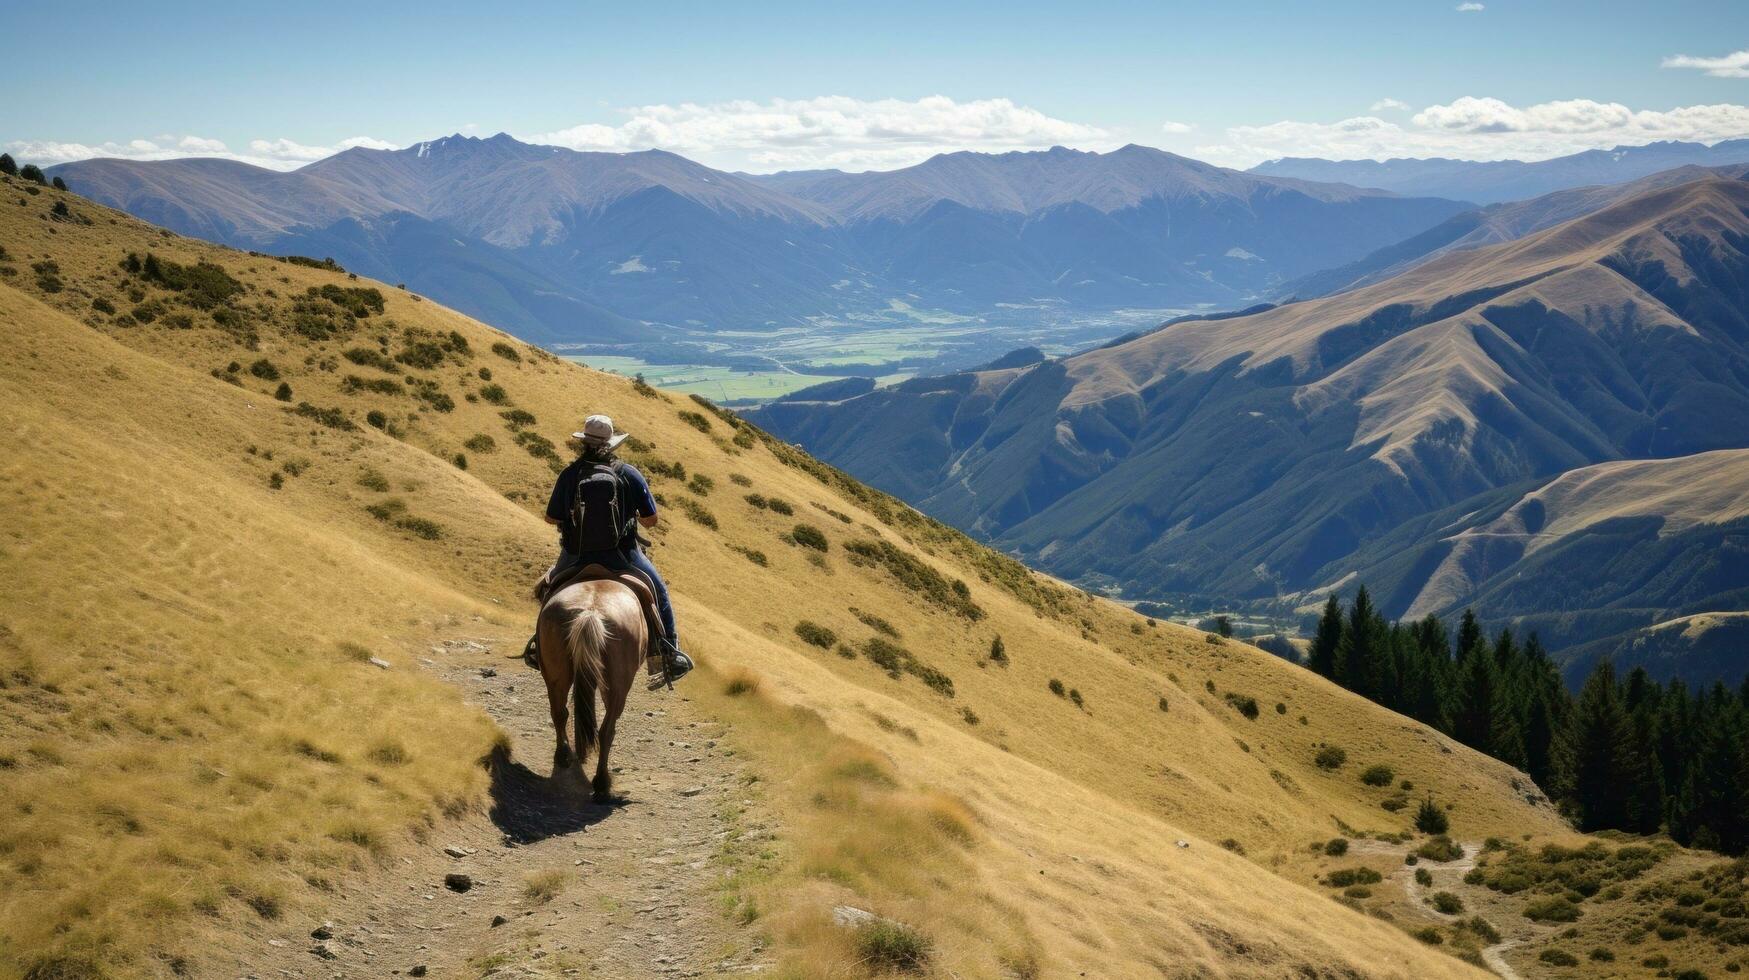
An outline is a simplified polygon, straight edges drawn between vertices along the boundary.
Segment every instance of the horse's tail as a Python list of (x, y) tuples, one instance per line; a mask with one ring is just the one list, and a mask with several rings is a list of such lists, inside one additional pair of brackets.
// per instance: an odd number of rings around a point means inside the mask
[(585, 759), (594, 748), (597, 737), (595, 718), (595, 691), (603, 685), (604, 655), (610, 632), (604, 617), (596, 608), (579, 611), (569, 626), (568, 637), (574, 672), (575, 741), (579, 759)]

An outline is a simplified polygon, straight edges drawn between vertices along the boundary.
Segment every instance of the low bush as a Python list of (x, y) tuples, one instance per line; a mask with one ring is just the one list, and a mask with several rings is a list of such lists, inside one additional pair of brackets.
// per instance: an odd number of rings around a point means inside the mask
[(464, 448), (474, 453), (491, 453), (496, 451), (496, 443), (494, 438), (488, 434), (481, 433), (470, 437), (463, 444)]
[(390, 488), (389, 482), (383, 474), (374, 468), (366, 467), (361, 473), (356, 482), (362, 488), (376, 492), (387, 492)]
[(856, 946), (860, 960), (876, 972), (924, 973), (931, 954), (932, 944), (926, 936), (911, 927), (885, 919), (878, 919), (857, 929)]
[(281, 376), (279, 370), (270, 360), (263, 358), (255, 361), (249, 366), (250, 374), (263, 380), (272, 381), (279, 381)]
[(780, 515), (788, 516), (792, 516), (794, 512), (792, 505), (779, 498), (773, 497), (768, 499), (767, 505), (771, 511)]
[(395, 521), (395, 526), (408, 531), (421, 538), (428, 540), (435, 540), (442, 537), (442, 528), (437, 523), (428, 519), (414, 516), (406, 516)]
[(1374, 869), (1362, 866), (1332, 870), (1326, 874), (1325, 883), (1328, 887), (1344, 888), (1356, 885), (1365, 885), (1376, 884), (1382, 881), (1382, 875)]
[(1368, 768), (1361, 774), (1360, 779), (1363, 784), (1378, 787), (1388, 786), (1393, 780), (1394, 772), (1389, 766), (1381, 765), (1375, 765)]
[(1437, 928), (1430, 925), (1411, 932), (1412, 936), (1422, 942), (1431, 945), (1440, 945), (1444, 941), (1442, 932)]
[(300, 402), (292, 411), (300, 417), (308, 418), (323, 426), (341, 431), (355, 431), (358, 426), (339, 408), (321, 408), (306, 402)]
[(1336, 746), (1325, 746), (1317, 752), (1313, 761), (1319, 768), (1327, 770), (1335, 770), (1345, 764), (1347, 758), (1345, 750)]
[(1463, 901), (1456, 895), (1447, 891), (1441, 891), (1433, 894), (1429, 900), (1433, 908), (1442, 914), (1455, 915), (1462, 913), (1465, 908)]
[(873, 629), (878, 633), (896, 639), (900, 636), (899, 631), (883, 618), (852, 607), (849, 610), (859, 621)]
[(1423, 887), (1427, 887), (1432, 885), (1433, 879), (1429, 870), (1425, 868), (1417, 868), (1414, 874), (1414, 878), (1419, 885)]
[(1259, 708), (1254, 698), (1229, 691), (1225, 696), (1225, 701), (1247, 719), (1254, 720), (1260, 715)]
[(521, 359), (520, 353), (513, 345), (503, 342), (494, 342), (491, 346), (491, 351), (498, 356), (514, 363), (520, 363)]
[(1537, 922), (1574, 922), (1581, 914), (1577, 906), (1564, 897), (1557, 896), (1529, 902), (1523, 912), (1525, 917)]
[(746, 558), (757, 566), (764, 567), (768, 567), (768, 558), (763, 552), (758, 550), (739, 546), (730, 546), (732, 550)]
[(1434, 837), (1423, 843), (1415, 852), (1418, 857), (1428, 860), (1443, 863), (1460, 859), (1463, 855), (1462, 847), (1447, 836), (1442, 834)]
[(510, 400), (506, 390), (499, 384), (493, 383), (484, 385), (478, 391), (479, 397), (490, 404), (502, 406), (508, 404)]
[(1538, 958), (1542, 962), (1556, 966), (1576, 966), (1579, 961), (1575, 956), (1563, 950), (1555, 948), (1549, 948), (1540, 952)]
[(1053, 678), (1048, 681), (1048, 688), (1052, 694), (1060, 698), (1066, 697), (1066, 687), (1059, 679)]
[(930, 603), (973, 621), (982, 619), (986, 613), (970, 598), (970, 589), (963, 581), (947, 579), (929, 565), (884, 540), (853, 539), (843, 545), (852, 563), (859, 566), (882, 568), (905, 588), (917, 593)]
[(1323, 845), (1323, 853), (1328, 856), (1339, 857), (1346, 855), (1349, 849), (1349, 841), (1345, 838), (1339, 837), (1330, 840)]
[(1500, 943), (1502, 936), (1498, 929), (1487, 920), (1479, 916), (1474, 916), (1463, 923), (1463, 927), (1490, 945)]
[(709, 433), (713, 430), (710, 420), (700, 413), (682, 410), (678, 414), (679, 418), (688, 425), (703, 433)]
[(794, 632), (808, 644), (825, 649), (831, 649), (837, 641), (837, 636), (835, 632), (828, 628), (804, 619), (794, 627)]
[(795, 544), (822, 552), (826, 552), (829, 547), (826, 537), (819, 529), (811, 525), (803, 524), (797, 524), (790, 533), (789, 539)]
[(343, 352), (343, 356), (352, 363), (357, 365), (375, 368), (391, 374), (400, 372), (400, 367), (379, 351), (366, 348), (351, 348)]

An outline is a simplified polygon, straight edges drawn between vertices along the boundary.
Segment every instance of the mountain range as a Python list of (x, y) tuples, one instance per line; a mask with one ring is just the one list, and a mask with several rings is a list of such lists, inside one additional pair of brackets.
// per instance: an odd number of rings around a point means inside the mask
[(1749, 606), (1744, 457), (1749, 431), (1749, 183), (1708, 173), (1650, 189), (1579, 217), (1498, 245), (1445, 252), (1386, 280), (1330, 296), (1224, 317), (1189, 317), (1113, 345), (1041, 364), (922, 379), (836, 401), (783, 401), (751, 413), (761, 425), (1050, 571), (1138, 599), (1195, 596), (1295, 605), (1364, 581), (1392, 616), (1475, 607), (1489, 622), (1530, 625), (1556, 650), (1618, 646), (1669, 619)]
[(953, 153), (892, 173), (739, 175), (714, 170), (667, 152), (589, 153), (522, 143), (504, 134), (482, 139), (457, 135), (396, 150), (353, 148), (286, 174), (214, 158), (162, 161), (91, 160), (50, 168), (81, 194), (189, 235), (248, 249), (332, 257), (351, 270), (407, 286), (543, 343), (619, 343), (704, 334), (842, 325), (903, 305), (963, 313), (1099, 310), (1233, 305), (1317, 269), (1354, 260), (1466, 210), (1461, 203), (1232, 171), (1133, 144), (1104, 155), (1063, 149), (999, 154)]
[(1668, 141), (1587, 151), (1541, 161), (1474, 161), (1443, 158), (1396, 158), (1385, 160), (1335, 160), (1295, 157), (1272, 160), (1251, 168), (1249, 173), (1378, 188), (1412, 196), (1435, 196), (1469, 201), (1483, 205), (1533, 198), (1566, 188), (1621, 183), (1683, 166), (1719, 166), (1749, 163), (1749, 140), (1729, 140), (1710, 145), (1692, 142)]

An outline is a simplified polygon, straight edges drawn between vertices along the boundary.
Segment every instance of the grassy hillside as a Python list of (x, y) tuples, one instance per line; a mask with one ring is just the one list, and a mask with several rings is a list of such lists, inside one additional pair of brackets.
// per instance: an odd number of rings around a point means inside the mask
[[(0, 183), (0, 321), (9, 325), (0, 390), (7, 426), (0, 559), (12, 588), (0, 612), (0, 801), (0, 961), (9, 972), (59, 962), (67, 975), (203, 973), (203, 952), (260, 923), (317, 909), (334, 882), (390, 863), (399, 848), (482, 806), (494, 729), (453, 690), (410, 669), (426, 646), (458, 626), (514, 638), (534, 616), (525, 586), (548, 561), (553, 541), (538, 516), (565, 435), (590, 411), (606, 411), (638, 438), (632, 451), (668, 510), (653, 553), (675, 587), (682, 629), (710, 672), (688, 684), (758, 767), (783, 826), (772, 867), (746, 883), (746, 928), (795, 976), (861, 976), (867, 952), (829, 923), (833, 904), (848, 903), (912, 924), (935, 944), (928, 969), (960, 976), (1154, 973), (1459, 975), (1474, 969), (1317, 883), (1350, 861), (1308, 847), (1338, 835), (1402, 847), (1419, 797), (1449, 806), (1454, 836), (1564, 837), (1563, 825), (1521, 775), (1254, 648), (1141, 617), (1038, 576), (722, 413), (564, 362), (409, 293), (332, 271), (185, 240), (72, 196)], [(1394, 769), (1382, 787), (1359, 779), (1374, 764)], [(633, 710), (627, 730), (660, 724)]]

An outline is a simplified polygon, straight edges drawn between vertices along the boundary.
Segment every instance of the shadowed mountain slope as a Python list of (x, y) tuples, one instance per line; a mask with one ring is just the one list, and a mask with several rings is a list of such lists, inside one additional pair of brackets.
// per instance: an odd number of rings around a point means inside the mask
[[(1445, 254), (1381, 284), (1240, 317), (1180, 322), (1127, 342), (1025, 370), (922, 379), (838, 403), (785, 403), (752, 413), (765, 426), (1060, 575), (1118, 587), (1130, 598), (1195, 595), (1264, 601), (1340, 584), (1357, 572), (1356, 553), (1393, 533), (1438, 536), (1429, 514), (1465, 514), (1490, 493), (1616, 459), (1685, 457), (1749, 443), (1749, 183), (1712, 178), (1655, 190), (1508, 244)], [(1717, 486), (1734, 478), (1720, 455), (1696, 461)], [(1388, 611), (1400, 615), (1414, 603), (1420, 584), (1392, 590)], [(1432, 564), (1398, 571), (1404, 582), (1422, 582)], [(1460, 590), (1445, 605), (1481, 598)]]

